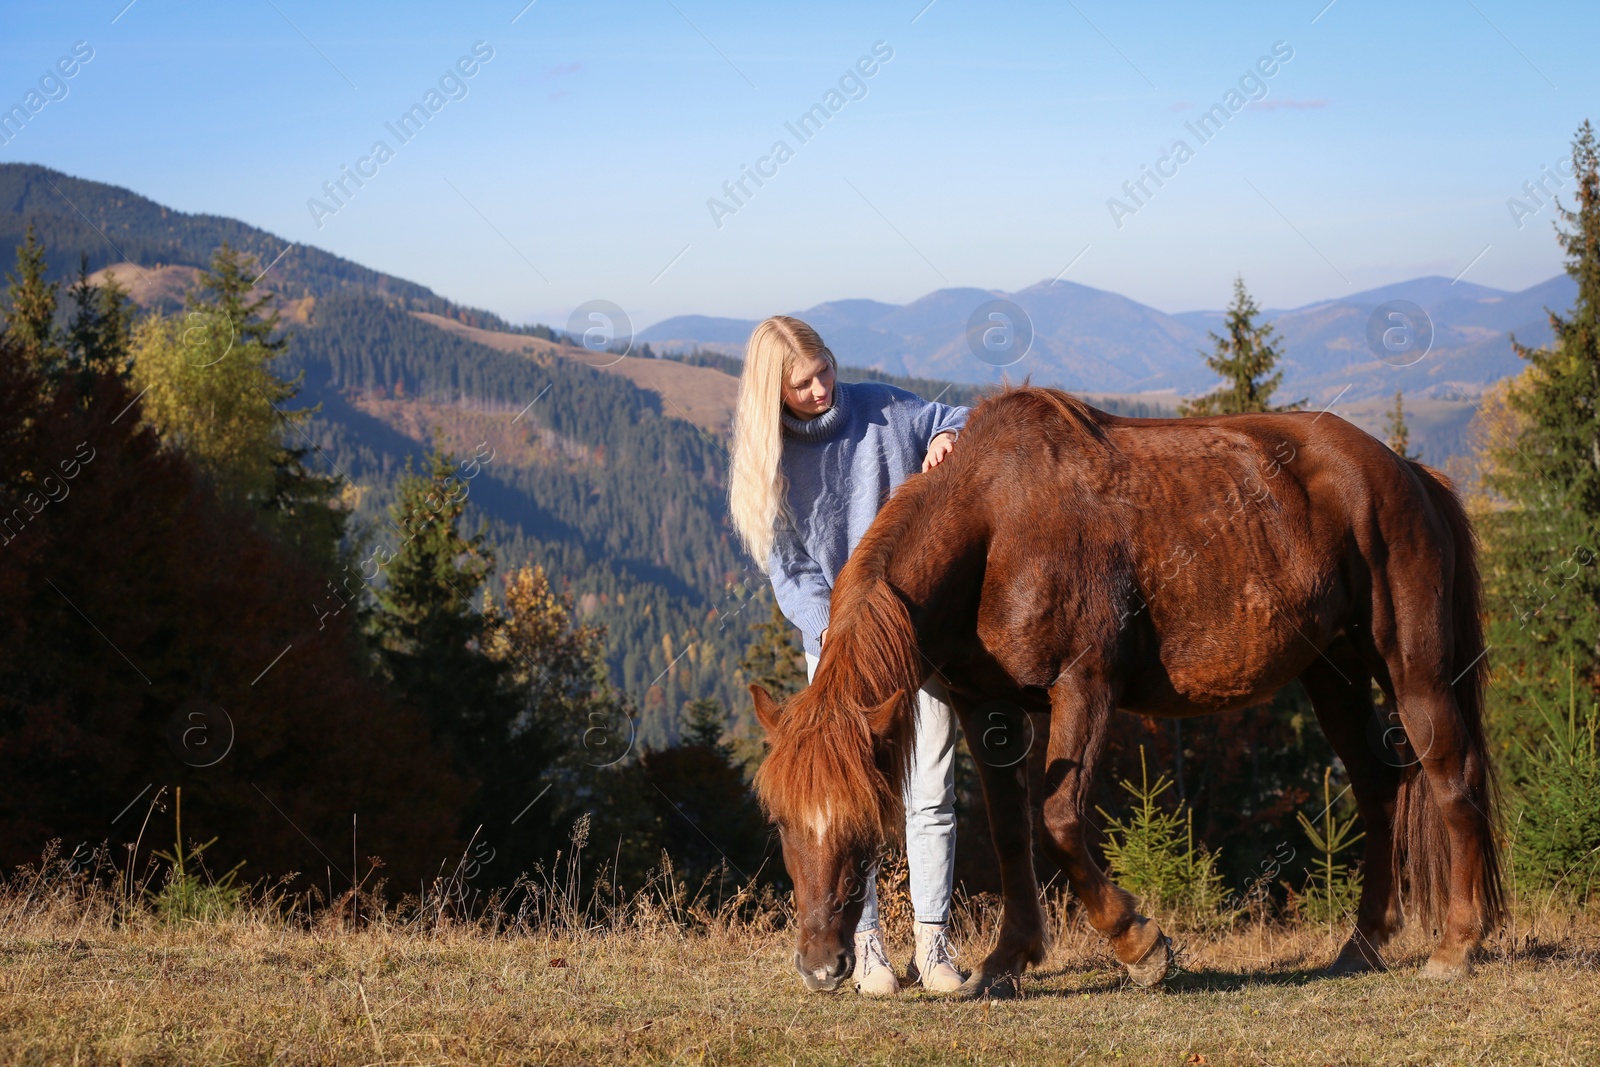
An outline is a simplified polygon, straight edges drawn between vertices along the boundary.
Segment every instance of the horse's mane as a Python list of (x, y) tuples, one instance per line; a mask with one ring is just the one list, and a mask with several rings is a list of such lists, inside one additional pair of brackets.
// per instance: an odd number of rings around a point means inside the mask
[[(926, 671), (906, 604), (884, 579), (847, 564), (833, 595), (828, 637), (812, 684), (786, 703), (779, 730), (756, 776), (757, 791), (768, 813), (838, 841), (879, 841), (894, 836), (904, 822), (901, 784), (908, 770), (914, 741), (914, 700)], [(876, 744), (866, 715), (899, 692), (898, 705), (889, 712), (890, 729), (883, 745)]]
[[(903, 827), (903, 788), (915, 742), (915, 704), (918, 690), (933, 667), (922, 657), (909, 607), (889, 580), (889, 567), (908, 530), (926, 523), (948, 493), (960, 490), (953, 471), (938, 478), (912, 477), (899, 488), (853, 551), (833, 590), (828, 636), (812, 684), (788, 701), (754, 784), (767, 813), (837, 841), (880, 841), (897, 835)], [(1067, 432), (1080, 447), (1110, 448), (1103, 421), (1110, 417), (1073, 396), (1057, 390), (1024, 386), (1009, 388), (979, 403), (970, 417), (959, 447), (982, 452), (989, 438), (1025, 427), (1051, 437)], [(899, 693), (882, 744), (876, 744), (866, 715)]]

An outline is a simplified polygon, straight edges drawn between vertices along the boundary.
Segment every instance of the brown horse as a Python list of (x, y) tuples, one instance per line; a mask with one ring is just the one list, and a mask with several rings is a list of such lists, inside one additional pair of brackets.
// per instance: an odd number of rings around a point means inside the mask
[[(750, 687), (770, 748), (756, 780), (762, 803), (779, 829), (796, 896), (799, 941), (795, 964), (810, 989), (834, 989), (853, 969), (851, 934), (862, 910), (864, 877), (884, 839), (902, 824), (901, 785), (914, 738), (912, 697), (931, 673), (944, 680), (971, 745), (978, 707), (1012, 706), (1020, 733), (1027, 712), (1049, 714), (1042, 835), (1093, 923), (1140, 985), (1160, 982), (1170, 970), (1170, 942), (1096, 863), (1084, 802), (1115, 710), (1182, 718), (1259, 704), (1298, 677), (1350, 778), (1368, 838), (1355, 929), (1331, 968), (1335, 974), (1383, 967), (1378, 950), (1402, 925), (1401, 900), (1443, 934), (1425, 969), (1436, 977), (1466, 974), (1475, 948), (1500, 916), (1503, 900), (1491, 811), (1492, 776), (1480, 713), (1485, 668), (1473, 531), (1449, 482), (1330, 413), (1296, 413), (1165, 420), (1116, 418), (1057, 390), (1017, 387), (979, 404), (953, 453), (933, 471), (909, 479), (883, 508), (840, 575), (832, 596), (830, 630), (813, 683), (780, 708), (760, 686)], [(997, 944), (968, 982), (968, 992), (1005, 995), (1046, 950), (1046, 930), (1030, 851), (1034, 837), (1024, 767), (977, 760), (1002, 873), (1004, 913)], [(1396, 747), (1371, 744), (1374, 678), (1404, 727), (1379, 734)]]

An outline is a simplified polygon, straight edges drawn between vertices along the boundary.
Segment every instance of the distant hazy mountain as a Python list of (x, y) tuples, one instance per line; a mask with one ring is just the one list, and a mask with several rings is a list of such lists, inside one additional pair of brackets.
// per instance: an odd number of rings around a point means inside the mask
[[(1421, 278), (1290, 311), (1274, 313), (1273, 320), (1285, 340), (1287, 381), (1302, 392), (1327, 397), (1349, 385), (1351, 398), (1401, 388), (1409, 395), (1438, 397), (1475, 396), (1485, 385), (1519, 371), (1523, 365), (1510, 346), (1509, 334), (1526, 344), (1545, 344), (1552, 338), (1546, 308), (1565, 313), (1576, 299), (1576, 283), (1564, 274), (1517, 293), (1435, 277)], [(1412, 366), (1396, 367), (1375, 359), (1366, 342), (1368, 320), (1382, 304), (1404, 300), (1424, 308), (1434, 326), (1432, 349)]]
[[(1069, 282), (1043, 282), (1015, 293), (964, 288), (939, 290), (903, 306), (867, 300), (834, 301), (792, 313), (813, 324), (843, 361), (893, 372), (966, 382), (992, 382), (1000, 372), (970, 351), (965, 338), (968, 317), (987, 300), (1007, 299), (1024, 310), (1036, 334), (1030, 353), (1006, 372), (1077, 390), (1109, 392), (1173, 391), (1184, 395), (1207, 391), (1215, 382), (1200, 353), (1210, 348), (1207, 331), (1222, 329), (1222, 311), (1198, 311), (1169, 315), (1116, 294)], [(1550, 338), (1546, 307), (1564, 312), (1575, 298), (1575, 284), (1565, 274), (1518, 293), (1437, 277), (1419, 278), (1294, 309), (1267, 311), (1283, 340), (1287, 392), (1324, 400), (1340, 395), (1353, 400), (1405, 390), (1406, 394), (1444, 399), (1476, 395), (1486, 385), (1520, 369), (1507, 335), (1535, 345)], [(738, 355), (755, 321), (678, 315), (643, 330), (639, 338), (666, 352), (698, 346)], [(1432, 347), (1411, 366), (1416, 351), (1380, 360), (1368, 343), (1368, 324), (1382, 304), (1405, 300), (1423, 309), (1433, 326)]]

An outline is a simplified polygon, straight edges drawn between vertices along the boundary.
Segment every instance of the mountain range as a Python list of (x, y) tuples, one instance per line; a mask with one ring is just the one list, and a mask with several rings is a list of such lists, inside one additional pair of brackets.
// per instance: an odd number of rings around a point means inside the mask
[[(984, 304), (1001, 299), (1019, 307), (1031, 323), (1033, 343), (1025, 357), (1004, 369), (1009, 376), (1084, 392), (1198, 394), (1217, 384), (1201, 353), (1212, 349), (1208, 331), (1221, 331), (1224, 317), (1220, 310), (1167, 314), (1120, 295), (1071, 282), (1044, 281), (1019, 291), (943, 288), (902, 306), (863, 299), (833, 301), (790, 313), (814, 326), (843, 362), (893, 373), (974, 383), (997, 381), (1000, 370), (976, 356), (967, 341), (968, 319)], [(1281, 339), (1284, 399), (1304, 397), (1316, 402), (1391, 397), (1397, 388), (1416, 399), (1458, 400), (1477, 396), (1487, 385), (1521, 369), (1508, 337), (1533, 345), (1547, 343), (1551, 335), (1546, 308), (1565, 311), (1576, 297), (1575, 281), (1564, 274), (1517, 293), (1440, 277), (1419, 278), (1286, 310), (1269, 308), (1264, 315)], [(686, 315), (665, 319), (640, 332), (639, 340), (668, 352), (700, 348), (738, 355), (756, 320)], [(1423, 355), (1419, 346), (1380, 358), (1368, 341), (1369, 322), (1382, 306), (1398, 300), (1421, 307), (1432, 327), (1432, 342)]]

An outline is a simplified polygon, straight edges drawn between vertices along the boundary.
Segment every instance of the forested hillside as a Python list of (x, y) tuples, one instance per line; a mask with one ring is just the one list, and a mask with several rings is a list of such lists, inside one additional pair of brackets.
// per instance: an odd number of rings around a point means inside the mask
[[(459, 308), (420, 285), (376, 271), (312, 246), (294, 245), (272, 234), (229, 217), (179, 212), (124, 188), (73, 177), (35, 164), (0, 164), (0, 248), (10, 249), (22, 243), (27, 223), (32, 222), (44, 243), (54, 251), (48, 278), (62, 281), (77, 272), (80, 252), (87, 256), (89, 271), (126, 261), (145, 267), (169, 264), (204, 267), (223, 241), (269, 267), (273, 291), (288, 299), (352, 289), (404, 298), (420, 309), (452, 314), (477, 324), (513, 329), (492, 313)], [(543, 336), (552, 336), (551, 330), (533, 330)]]
[(378, 297), (351, 292), (318, 301), (309, 326), (298, 332), (288, 365), (306, 375), (302, 399), (322, 405), (308, 432), (335, 466), (362, 488), (359, 514), (379, 541), (385, 533), (376, 523), (408, 458), (423, 455), (422, 433), (459, 454), (493, 454), (471, 489), (472, 514), (484, 521), (503, 570), (531, 558), (575, 596), (584, 621), (603, 623), (608, 629), (614, 679), (638, 701), (645, 715), (640, 739), (658, 744), (676, 735), (673, 720), (686, 699), (712, 695), (741, 708), (739, 662), (748, 636), (741, 616), (728, 621), (751, 596), (740, 558), (730, 544), (724, 520), (723, 446), (685, 421), (662, 414), (660, 399), (623, 379), (558, 356), (523, 356), (492, 350), (437, 329)]

